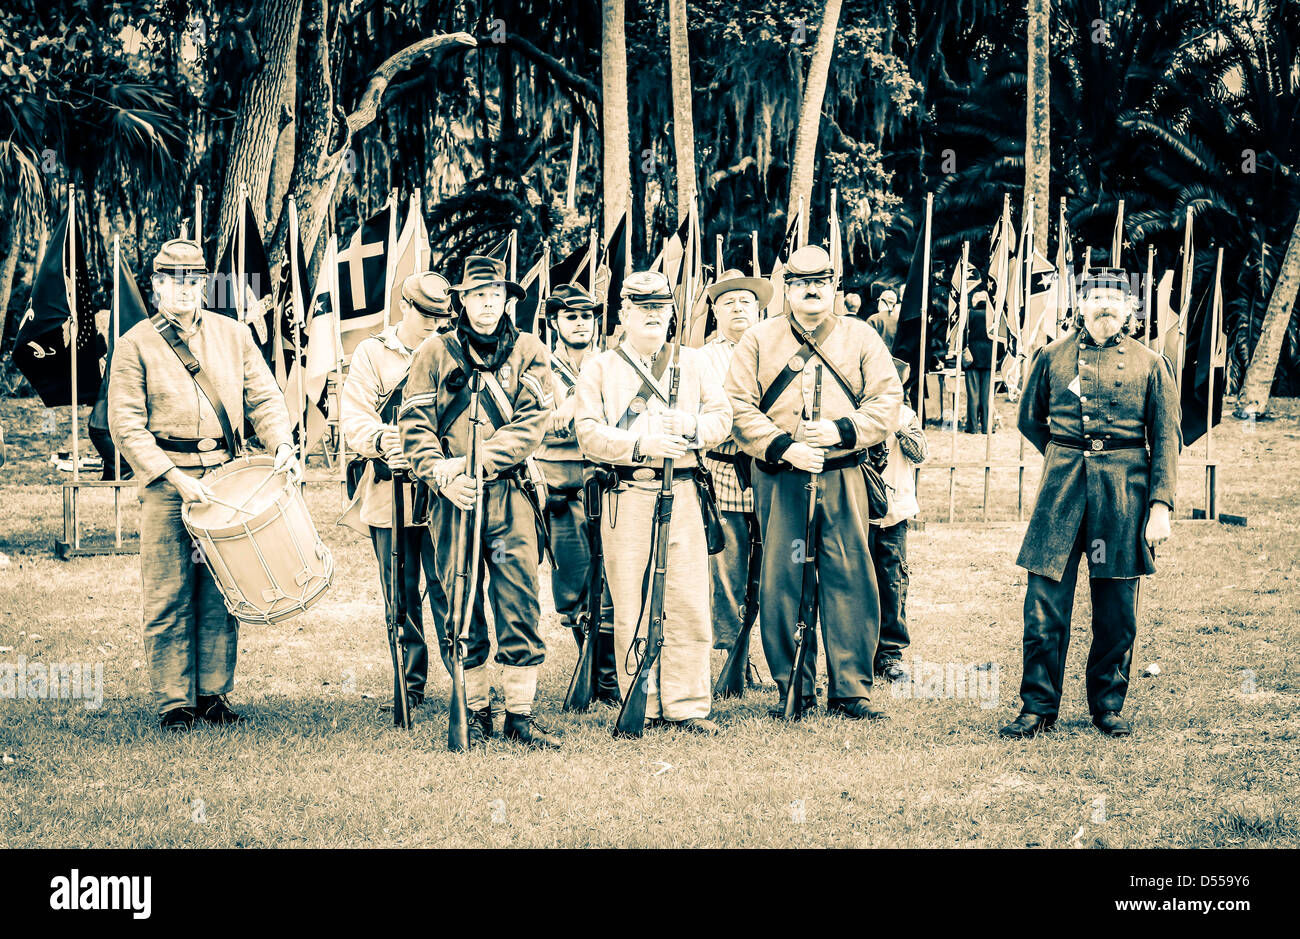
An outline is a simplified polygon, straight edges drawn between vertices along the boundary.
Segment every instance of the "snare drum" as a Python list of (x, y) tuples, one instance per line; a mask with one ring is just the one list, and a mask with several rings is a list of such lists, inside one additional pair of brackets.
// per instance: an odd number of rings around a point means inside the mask
[(274, 460), (266, 454), (236, 458), (203, 478), (203, 484), (220, 503), (189, 503), (182, 507), (182, 520), (199, 547), (231, 614), (245, 623), (268, 624), (284, 621), (308, 609), (329, 588), (333, 573), (333, 558), (318, 534), (298, 485), (285, 474), (272, 474)]

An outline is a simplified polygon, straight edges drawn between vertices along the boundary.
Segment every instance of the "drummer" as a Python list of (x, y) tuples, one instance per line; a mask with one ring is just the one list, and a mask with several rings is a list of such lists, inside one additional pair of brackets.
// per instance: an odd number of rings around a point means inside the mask
[(153, 263), (154, 316), (135, 325), (117, 340), (108, 393), (108, 425), (115, 445), (136, 471), (141, 503), (140, 546), (145, 648), (155, 706), (164, 730), (189, 730), (198, 721), (223, 725), (244, 720), (229, 707), (226, 696), (233, 689), (239, 624), (229, 613), (201, 552), (181, 521), (182, 503), (207, 503), (210, 495), (202, 480), (241, 451), (245, 417), (274, 459), (274, 472), (301, 478), (284, 399), (246, 324), (201, 308), (208, 274), (200, 246), (191, 240), (166, 241)]

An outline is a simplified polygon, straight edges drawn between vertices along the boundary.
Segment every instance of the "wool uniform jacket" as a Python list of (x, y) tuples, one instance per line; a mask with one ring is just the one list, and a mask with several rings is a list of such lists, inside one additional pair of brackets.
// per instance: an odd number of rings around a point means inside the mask
[[(1154, 560), (1143, 536), (1150, 503), (1160, 501), (1173, 508), (1177, 483), (1177, 462), (1182, 443), (1179, 398), (1171, 366), (1165, 357), (1123, 333), (1099, 346), (1084, 329), (1072, 330), (1037, 352), (1020, 401), (1019, 430), (1046, 457), (1037, 499), (1017, 561), (1018, 565), (1053, 580), (1060, 580), (1081, 524), (1085, 526), (1090, 573), (1093, 578), (1130, 578), (1154, 572)], [(1146, 447), (1108, 450), (1074, 449), (1053, 441), (1053, 436), (1094, 446), (1093, 440), (1145, 440)]]
[[(758, 459), (777, 464), (790, 444), (803, 441), (802, 419), (811, 412), (814, 395), (816, 356), (807, 356), (801, 351), (803, 344), (793, 331), (789, 315), (766, 319), (747, 330), (737, 344), (724, 386), (733, 408), (733, 435), (742, 449)], [(831, 316), (821, 324), (813, 338), (846, 380), (861, 403), (857, 408), (826, 367), (822, 371), (821, 419), (834, 420), (840, 430), (842, 446), (826, 450), (827, 459), (879, 443), (898, 428), (903, 392), (891, 355), (877, 331), (865, 321), (852, 316)], [(765, 411), (759, 407), (764, 394), (788, 365), (801, 372)]]
[[(645, 378), (615, 350), (608, 350), (586, 363), (580, 376), (575, 404), (575, 429), (583, 452), (589, 460), (605, 463), (662, 467), (663, 459), (655, 457), (635, 465), (631, 455), (638, 437), (649, 432), (654, 416), (666, 411), (666, 405), (653, 392), (638, 405), (634, 404)], [(681, 347), (681, 372), (676, 409), (697, 416), (696, 438), (685, 456), (674, 461), (675, 468), (683, 469), (698, 465), (698, 452), (717, 445), (727, 437), (732, 421), (731, 408), (716, 375), (699, 349)], [(670, 389), (671, 369), (668, 358), (654, 362), (662, 368), (657, 384), (662, 395), (667, 398)], [(639, 356), (628, 342), (620, 348), (636, 362)], [(673, 346), (667, 343), (659, 354), (663, 358), (671, 355)]]
[[(434, 467), (439, 460), (467, 454), (470, 434), (470, 378), (461, 364), (470, 362), (472, 356), (455, 331), (429, 337), (414, 354), (398, 420), (403, 452), (416, 478), (433, 485)], [(553, 404), (548, 350), (535, 335), (507, 330), (500, 342), (515, 341), (503, 360), (493, 372), (509, 404), (510, 415), (502, 414), (502, 425), (494, 427), (488, 402), (493, 398), (485, 380), (483, 390), (482, 454), (484, 479), (490, 479), (519, 465), (539, 447), (547, 428)]]
[[(175, 466), (191, 467), (220, 465), (232, 456), (224, 447), (196, 454), (165, 451), (157, 443), (156, 436), (189, 439), (208, 437), (220, 440), (223, 432), (215, 411), (178, 356), (148, 318), (136, 324), (118, 339), (113, 357), (108, 394), (108, 421), (113, 442), (135, 471), (139, 486), (145, 487)], [(198, 312), (195, 331), (185, 342), (211, 381), (237, 433), (247, 417), (264, 447), (273, 454), (281, 444), (292, 444), (292, 429), (284, 398), (245, 323), (207, 310)]]
[[(551, 371), (551, 390), (554, 406), (542, 444), (536, 455), (550, 486), (554, 489), (570, 491), (581, 487), (583, 458), (574, 427), (574, 414), (577, 382), (581, 369), (573, 364), (563, 343), (559, 343), (550, 357)], [(589, 363), (598, 354), (594, 348), (585, 355), (583, 363)]]

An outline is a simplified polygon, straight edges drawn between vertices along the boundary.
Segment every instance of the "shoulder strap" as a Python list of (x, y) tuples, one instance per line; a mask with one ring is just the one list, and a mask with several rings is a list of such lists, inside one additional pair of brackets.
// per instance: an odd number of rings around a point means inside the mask
[(388, 393), (381, 398), (377, 409), (382, 420), (386, 423), (396, 423), (397, 415), (403, 398), (405, 385), (409, 376), (409, 371)]
[(845, 377), (823, 351), (813, 334), (806, 332), (799, 327), (791, 317), (791, 327), (795, 332), (796, 336), (804, 341), (805, 346), (811, 348), (826, 367), (833, 377), (856, 408), (861, 406), (861, 397), (855, 393)]
[(218, 392), (199, 362), (174, 327), (160, 312), (151, 317), (151, 323), (172, 349), (212, 406), (221, 426), (226, 447), (233, 457), (243, 448), (243, 437), (236, 433)]
[(667, 406), (668, 400), (658, 383), (668, 368), (672, 357), (671, 353), (656, 360), (653, 370), (649, 373), (620, 346), (616, 351), (643, 380), (640, 389), (630, 402), (616, 426), (626, 429), (644, 411), (651, 397), (657, 397)]
[(550, 355), (552, 368), (555, 373), (565, 385), (566, 389), (570, 390), (574, 388), (576, 384), (576, 377), (567, 364), (562, 361), (553, 353)]

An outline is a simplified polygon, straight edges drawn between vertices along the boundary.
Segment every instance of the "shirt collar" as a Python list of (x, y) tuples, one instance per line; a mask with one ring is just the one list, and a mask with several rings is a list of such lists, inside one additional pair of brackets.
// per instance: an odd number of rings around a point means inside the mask
[(1090, 346), (1103, 348), (1118, 345), (1126, 334), (1122, 329), (1108, 340), (1103, 343), (1098, 343), (1092, 336), (1086, 328), (1081, 325), (1079, 331), (1083, 342)]
[(653, 357), (647, 357), (638, 352), (629, 340), (626, 340), (622, 343), (622, 347), (628, 356), (641, 363), (647, 368), (651, 368), (654, 362), (660, 356), (664, 355), (667, 349), (671, 355), (670, 348), (671, 344), (667, 342), (661, 347), (658, 353)]
[(398, 324), (392, 324), (381, 331), (377, 336), (387, 348), (402, 355), (409, 356), (413, 354), (413, 350), (407, 348), (397, 336)]
[(187, 342), (199, 332), (203, 323), (204, 311), (200, 308), (195, 314), (193, 327), (187, 331), (183, 327), (178, 317), (168, 310), (159, 305), (159, 312), (176, 330), (181, 339)]

